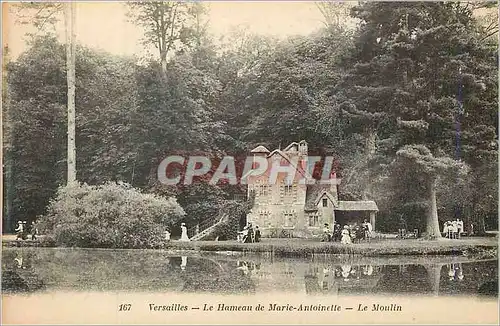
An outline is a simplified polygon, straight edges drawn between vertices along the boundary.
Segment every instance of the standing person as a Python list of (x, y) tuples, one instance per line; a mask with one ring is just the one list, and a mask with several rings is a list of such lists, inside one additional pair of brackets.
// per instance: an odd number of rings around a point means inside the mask
[(185, 223), (181, 223), (181, 236), (180, 241), (190, 241), (190, 240), (187, 234), (187, 226), (186, 228)]
[(168, 243), (171, 239), (171, 234), (169, 230), (167, 229), (164, 231), (165, 239)]
[(355, 230), (355, 238), (356, 238), (358, 243), (365, 239), (365, 232), (364, 227), (357, 224), (356, 223)]
[(458, 231), (457, 236), (458, 234), (458, 238), (460, 238), (461, 234), (464, 230), (464, 225), (463, 221), (458, 218), (457, 219), (457, 223)]
[(340, 241), (341, 239), (342, 228), (340, 224), (338, 223), (336, 223), (334, 227), (333, 234), (333, 241)]
[(242, 231), (238, 232), (238, 241), (243, 243), (247, 243), (248, 241), (249, 225), (247, 225), (249, 224), (245, 225)]
[(255, 231), (255, 242), (260, 242), (261, 234), (261, 233), (258, 226), (256, 226)]
[(243, 240), (244, 243), (250, 243), (254, 242), (254, 231), (251, 222), (248, 222), (246, 227), (244, 228), (244, 232), (246, 232), (246, 235), (244, 235)]
[(38, 234), (38, 230), (37, 229), (34, 221), (32, 221), (31, 226), (31, 237), (32, 241), (36, 240), (36, 235)]
[(402, 215), (400, 218), (398, 232), (399, 232), (399, 236), (402, 240), (406, 235), (407, 225), (405, 220)]
[(357, 222), (353, 222), (355, 223), (350, 226), (350, 232), (351, 242), (354, 243), (359, 242), (359, 226)]
[(450, 237), (449, 236), (448, 232), (449, 228), (449, 224), (448, 221), (445, 221), (443, 225), (443, 232), (446, 238)]
[(446, 236), (450, 239), (454, 238), (453, 237), (453, 223), (451, 221), (447, 221), (448, 229), (447, 227), (448, 232), (448, 236)]
[(458, 234), (458, 222), (455, 220), (451, 222), (451, 226), (452, 236), (453, 239), (457, 239), (458, 237), (457, 232)]
[(16, 240), (20, 239), (24, 240), (24, 226), (22, 222), (23, 221), (18, 221), (18, 225), (16, 229), (15, 230), (17, 235), (16, 236)]
[(469, 232), (469, 236), (475, 235), (474, 234), (474, 223), (471, 223), (470, 225)]
[(352, 243), (348, 226), (346, 225), (345, 224), (344, 228), (341, 233), (342, 234), (341, 243), (344, 244), (350, 244)]
[(366, 239), (370, 239), (372, 235), (372, 231), (373, 229), (372, 225), (369, 221), (365, 219), (363, 225), (365, 233), (365, 237)]
[(327, 242), (331, 241), (330, 240), (330, 229), (328, 223), (325, 223), (324, 225), (323, 232), (323, 236), (322, 241)]
[(253, 225), (250, 222), (249, 224), (249, 234), (250, 242), (253, 243), (255, 242), (255, 233)]

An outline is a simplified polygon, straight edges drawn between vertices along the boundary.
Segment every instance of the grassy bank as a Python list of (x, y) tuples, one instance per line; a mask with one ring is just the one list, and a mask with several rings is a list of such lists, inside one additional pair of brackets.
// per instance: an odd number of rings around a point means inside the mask
[(165, 249), (178, 250), (189, 250), (213, 252), (222, 251), (251, 252), (270, 252), (278, 256), (307, 256), (313, 254), (347, 254), (369, 256), (414, 255), (483, 255), (489, 258), (497, 256), (498, 240), (494, 238), (475, 238), (473, 239), (432, 241), (412, 240), (382, 240), (349, 245), (343, 245), (339, 243), (326, 243), (314, 241), (289, 239), (285, 240), (264, 240), (263, 242), (251, 244), (245, 244), (234, 242), (210, 242), (206, 241), (194, 242), (171, 242), (165, 246)]
[[(312, 254), (344, 254), (368, 256), (414, 255), (447, 255), (484, 256), (484, 258), (497, 258), (498, 238), (494, 237), (478, 237), (476, 238), (465, 238), (458, 240), (443, 239), (438, 241), (430, 241), (410, 239), (406, 240), (391, 239), (377, 240), (357, 244), (345, 245), (338, 243), (326, 243), (315, 240), (293, 239), (264, 239), (259, 243), (239, 243), (235, 241), (197, 241), (189, 242), (171, 241), (163, 245), (160, 249), (180, 251), (225, 252), (237, 252), (250, 253), (267, 252), (279, 256), (289, 256), (306, 257)], [(39, 241), (18, 241), (3, 236), (3, 247), (27, 247), (40, 245)]]

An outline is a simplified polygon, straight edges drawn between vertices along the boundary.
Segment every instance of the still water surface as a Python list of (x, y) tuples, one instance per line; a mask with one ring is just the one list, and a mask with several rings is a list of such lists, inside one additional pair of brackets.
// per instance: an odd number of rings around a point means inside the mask
[(274, 292), (314, 295), (382, 295), (467, 296), (498, 296), (498, 260), (471, 260), (466, 257), (402, 257), (380, 258), (322, 255), (306, 258), (280, 258), (267, 255), (244, 255), (240, 253), (226, 254), (198, 254), (187, 252), (182, 254), (163, 251), (143, 250), (48, 249), (43, 248), (4, 248), (2, 254), (2, 292), (12, 294), (69, 291), (90, 291), (113, 292), (119, 291), (138, 292), (150, 291), (157, 292), (235, 294), (256, 294)]

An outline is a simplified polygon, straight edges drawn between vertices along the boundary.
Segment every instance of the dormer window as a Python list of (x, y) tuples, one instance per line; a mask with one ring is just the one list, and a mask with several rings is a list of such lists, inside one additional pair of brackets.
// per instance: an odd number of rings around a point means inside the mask
[(328, 207), (328, 200), (327, 198), (323, 198), (322, 201), (322, 207)]

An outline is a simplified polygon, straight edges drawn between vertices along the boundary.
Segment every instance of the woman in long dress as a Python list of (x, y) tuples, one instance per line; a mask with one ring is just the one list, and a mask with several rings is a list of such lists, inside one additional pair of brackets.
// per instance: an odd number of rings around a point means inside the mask
[(185, 223), (182, 223), (181, 226), (181, 236), (180, 241), (190, 241), (189, 237), (188, 239), (187, 230), (187, 226), (186, 228)]
[(350, 244), (352, 243), (349, 230), (347, 224), (342, 231), (342, 235), (341, 242), (343, 244)]

